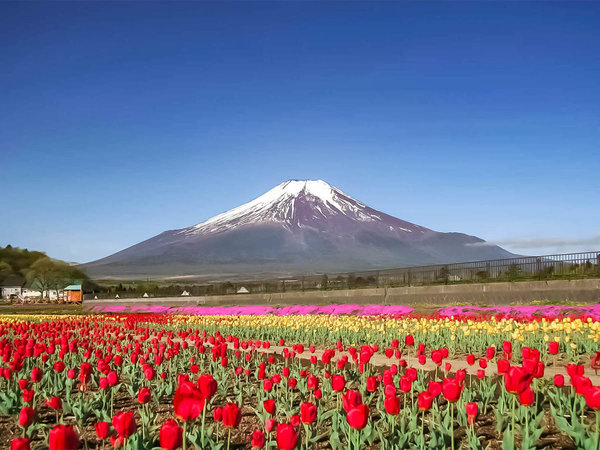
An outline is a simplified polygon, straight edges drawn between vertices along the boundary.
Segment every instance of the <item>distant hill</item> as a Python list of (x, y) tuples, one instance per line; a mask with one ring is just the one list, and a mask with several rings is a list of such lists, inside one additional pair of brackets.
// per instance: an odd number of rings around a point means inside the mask
[(168, 231), (109, 256), (84, 265), (89, 275), (95, 278), (104, 277), (132, 278), (181, 276), (220, 279), (238, 276), (273, 276), (327, 272), (340, 272), (513, 257), (513, 254), (495, 245), (488, 245), (480, 238), (460, 233), (442, 233), (394, 217), (369, 207), (322, 180), (294, 181), (282, 183), (252, 201), (191, 227)]
[(82, 282), (87, 281), (88, 277), (82, 269), (60, 260), (48, 257), (44, 252), (18, 248), (8, 245), (5, 247), (0, 247), (0, 285), (12, 282), (15, 283), (21, 280), (27, 280), (28, 286), (34, 283), (43, 290), (54, 289), (61, 289), (75, 280)]

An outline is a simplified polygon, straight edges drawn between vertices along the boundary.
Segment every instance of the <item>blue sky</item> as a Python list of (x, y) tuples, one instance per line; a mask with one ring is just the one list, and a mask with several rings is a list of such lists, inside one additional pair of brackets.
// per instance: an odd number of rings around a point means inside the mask
[(0, 110), (1, 202), (0, 244), (45, 250), (49, 255), (80, 263), (104, 256), (166, 230), (192, 225), (253, 198), (286, 179), (323, 179), (378, 210), (441, 231), (460, 231), (504, 244), (508, 250), (530, 254), (600, 248), (600, 2), (348, 3), (344, 2), (224, 3), (98, 3), (0, 3), (0, 8)]

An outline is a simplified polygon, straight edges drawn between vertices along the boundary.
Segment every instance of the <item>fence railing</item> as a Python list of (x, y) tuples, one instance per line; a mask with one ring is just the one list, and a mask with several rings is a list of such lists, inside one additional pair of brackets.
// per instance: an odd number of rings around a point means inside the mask
[[(195, 296), (234, 294), (243, 286), (251, 293), (269, 293), (323, 289), (347, 289), (373, 287), (392, 287), (481, 282), (563, 279), (600, 277), (600, 251), (537, 256), (527, 256), (503, 259), (408, 267), (347, 273), (333, 273), (305, 276), (298, 276), (275, 279), (249, 280), (242, 282), (233, 280), (213, 283), (194, 284), (176, 283), (167, 287), (161, 287), (151, 292), (151, 296), (180, 296), (184, 290)], [(96, 294), (102, 298), (113, 298), (118, 293), (120, 297), (140, 297), (142, 292), (132, 291), (111, 291)], [(88, 294), (85, 298), (94, 298)]]
[[(295, 277), (295, 279), (282, 279), (278, 280), (282, 287), (276, 290), (319, 289), (325, 286), (330, 289), (377, 286), (414, 286), (418, 285), (469, 282), (513, 281), (531, 279), (545, 280), (554, 279), (600, 277), (600, 251), (533, 256), (527, 256), (502, 259), (419, 266), (336, 274), (331, 274), (315, 276)], [(263, 282), (263, 286), (259, 287), (260, 292), (269, 282)]]
[(548, 279), (556, 277), (573, 277), (600, 276), (600, 251), (588, 252), (534, 256), (528, 256), (512, 258), (412, 267), (355, 273), (354, 276), (377, 277), (380, 284), (391, 283), (405, 285), (422, 284), (440, 282), (474, 281), (513, 280), (528, 278)]

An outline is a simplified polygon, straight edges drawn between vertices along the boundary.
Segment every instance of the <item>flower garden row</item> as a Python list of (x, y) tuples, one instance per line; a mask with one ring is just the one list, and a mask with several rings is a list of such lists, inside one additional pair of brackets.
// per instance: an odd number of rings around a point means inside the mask
[[(426, 317), (415, 315), (205, 315), (134, 314), (75, 316), (0, 316), (0, 432), (0, 447), (18, 449), (128, 448), (132, 449), (327, 448), (541, 448), (599, 448), (600, 389), (591, 381), (600, 364), (598, 349), (600, 323), (593, 317), (483, 316)], [(557, 366), (566, 366), (566, 375), (543, 376)], [(376, 357), (387, 361), (383, 367), (372, 364)], [(436, 370), (423, 370), (427, 361), (433, 361)], [(477, 370), (456, 369), (457, 361)]]

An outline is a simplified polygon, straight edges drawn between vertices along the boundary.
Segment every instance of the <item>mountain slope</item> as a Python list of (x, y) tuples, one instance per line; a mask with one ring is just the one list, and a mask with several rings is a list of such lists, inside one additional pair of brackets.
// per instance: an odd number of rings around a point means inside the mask
[(168, 231), (105, 258), (86, 264), (86, 269), (93, 277), (112, 276), (160, 276), (193, 275), (212, 278), (235, 274), (258, 275), (278, 275), (323, 272), (336, 272), (509, 257), (513, 254), (493, 245), (474, 245), (485, 242), (479, 238), (459, 233), (440, 233), (372, 209), (322, 180), (294, 181), (282, 183), (256, 199), (191, 227)]

